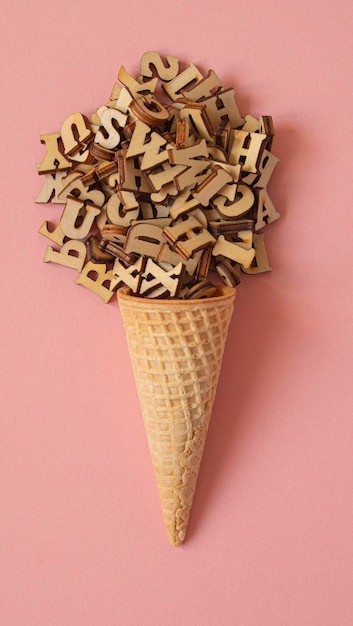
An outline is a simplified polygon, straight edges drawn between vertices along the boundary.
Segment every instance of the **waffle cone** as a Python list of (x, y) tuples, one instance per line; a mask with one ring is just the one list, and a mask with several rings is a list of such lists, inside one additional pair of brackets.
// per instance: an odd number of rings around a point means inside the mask
[(228, 328), (232, 313), (235, 290), (228, 287), (219, 287), (219, 296), (195, 300), (154, 300), (133, 296), (127, 287), (118, 290), (118, 299), (127, 339), (134, 374), (165, 521), (170, 542), (177, 547), (184, 540), (218, 381)]

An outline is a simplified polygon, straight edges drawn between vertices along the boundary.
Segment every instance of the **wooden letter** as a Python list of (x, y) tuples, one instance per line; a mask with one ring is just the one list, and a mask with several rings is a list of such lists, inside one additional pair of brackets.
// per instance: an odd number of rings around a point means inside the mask
[(207, 207), (210, 203), (211, 198), (217, 194), (227, 183), (233, 182), (232, 176), (222, 167), (217, 165), (212, 173), (199, 185), (197, 187), (191, 194), (195, 197), (202, 206)]
[(184, 266), (182, 262), (175, 267), (171, 267), (168, 271), (161, 267), (151, 259), (148, 258), (141, 283), (140, 290), (140, 295), (149, 295), (149, 297), (173, 297), (178, 293), (180, 282), (180, 278), (184, 271)]
[(181, 119), (186, 119), (189, 125), (199, 137), (204, 139), (209, 142), (214, 142), (213, 128), (208, 117), (206, 110), (203, 103), (196, 103), (191, 106), (187, 104), (181, 109), (179, 115)]
[(85, 162), (90, 158), (90, 154), (87, 145), (92, 139), (93, 135), (89, 120), (86, 116), (80, 113), (74, 113), (65, 120), (61, 128), (61, 135), (64, 147), (65, 154), (75, 161), (81, 162)]
[(167, 240), (184, 259), (189, 259), (196, 252), (209, 246), (214, 244), (215, 240), (213, 236), (204, 228), (196, 218), (192, 216), (188, 216), (187, 218), (172, 226), (166, 227), (163, 232), (164, 235)]
[(255, 253), (254, 262), (250, 266), (246, 268), (241, 266), (242, 271), (248, 274), (256, 274), (271, 271), (271, 268), (269, 264), (266, 250), (264, 240), (264, 233), (255, 233), (253, 238), (253, 242)]
[(119, 190), (117, 193), (118, 197), (121, 201), (124, 207), (124, 211), (126, 212), (135, 211), (135, 209), (139, 206), (135, 196), (134, 192), (130, 191)]
[(62, 180), (66, 175), (66, 171), (56, 171), (55, 173), (49, 174), (45, 174), (45, 182), (40, 192), (34, 201), (37, 203), (64, 203), (65, 201), (60, 199), (59, 194), (62, 188)]
[(105, 197), (103, 192), (97, 189), (93, 189), (89, 190), (89, 188), (83, 184), (81, 180), (83, 173), (76, 169), (65, 177), (62, 182), (62, 188), (58, 197), (61, 202), (65, 203), (70, 195), (84, 202), (88, 201), (96, 207), (102, 207), (105, 202)]
[(138, 96), (147, 92), (154, 93), (159, 79), (156, 78), (144, 83), (140, 83), (136, 80), (126, 71), (124, 66), (121, 66), (118, 74), (118, 78), (121, 83), (125, 86), (134, 98), (138, 97)]
[(74, 269), (79, 272), (82, 270), (86, 256), (86, 245), (81, 241), (73, 240), (69, 240), (61, 247), (59, 251), (55, 251), (51, 246), (48, 246), (43, 260), (45, 262), (53, 262)]
[(160, 152), (160, 149), (166, 145), (167, 141), (160, 135), (156, 132), (151, 132), (151, 128), (146, 124), (140, 120), (137, 120), (126, 155), (127, 158), (138, 156), (143, 157), (140, 166), (142, 171), (147, 170), (168, 160), (168, 154), (166, 150)]
[(163, 163), (163, 164), (148, 174), (148, 178), (155, 192), (156, 191), (160, 191), (166, 184), (170, 183), (174, 183), (175, 178), (179, 175), (185, 170), (185, 166), (181, 165), (170, 166), (170, 163)]
[(257, 188), (266, 188), (273, 171), (280, 159), (266, 149), (263, 152), (261, 160), (258, 167), (259, 174), (248, 174), (242, 177), (242, 181)]
[(275, 135), (275, 130), (273, 120), (271, 116), (261, 116), (259, 119), (259, 132), (266, 135), (267, 137), (267, 143), (266, 143), (268, 150), (270, 150), (272, 144), (273, 138)]
[(138, 206), (130, 211), (126, 211), (123, 203), (119, 197), (115, 192), (109, 199), (106, 206), (107, 216), (111, 224), (125, 227), (129, 227), (132, 219), (138, 219), (139, 210)]
[(120, 139), (119, 128), (123, 128), (126, 123), (127, 115), (116, 109), (109, 108), (104, 106), (103, 109), (99, 109), (101, 125), (95, 136), (95, 143), (96, 143), (105, 148), (115, 150), (120, 143)]
[(59, 149), (59, 142), (61, 141), (61, 137), (60, 133), (51, 133), (53, 134), (40, 135), (40, 142), (46, 146), (46, 153), (41, 163), (37, 167), (38, 173), (41, 174), (54, 173), (58, 170), (67, 170), (72, 167), (72, 163), (66, 159)]
[(169, 120), (169, 112), (157, 99), (151, 96), (147, 97), (140, 97), (133, 101), (131, 105), (131, 111), (143, 122), (152, 126), (162, 126)]
[(60, 223), (52, 230), (48, 229), (49, 224), (48, 221), (44, 221), (40, 228), (39, 228), (38, 232), (58, 245), (61, 246), (63, 245), (65, 236), (64, 232), (62, 230)]
[(216, 270), (225, 285), (235, 287), (240, 283), (240, 265), (237, 263), (233, 263), (227, 259), (222, 259), (222, 261), (217, 262), (216, 266)]
[(140, 70), (141, 76), (150, 78), (153, 74), (150, 65), (154, 66), (155, 69), (159, 78), (164, 81), (169, 81), (173, 79), (177, 76), (179, 69), (179, 58), (167, 55), (166, 59), (168, 66), (167, 68), (164, 64), (159, 53), (151, 51), (147, 51), (141, 58), (140, 65)]
[(132, 100), (132, 97), (129, 91), (124, 86), (122, 89), (121, 87), (118, 96), (115, 100), (115, 108), (122, 112), (123, 113), (127, 114), (128, 113), (128, 109), (131, 104)]
[(133, 293), (138, 293), (141, 281), (141, 273), (144, 267), (145, 263), (144, 257), (139, 257), (133, 265), (126, 267), (119, 258), (116, 258), (112, 271), (115, 277), (113, 281), (111, 286), (114, 290), (124, 285), (125, 285), (131, 289)]
[(201, 73), (193, 63), (190, 63), (189, 67), (185, 70), (176, 76), (174, 79), (167, 83), (162, 83), (162, 87), (170, 98), (174, 101), (177, 99), (181, 91), (188, 85), (196, 81), (200, 81), (203, 77)]
[(260, 189), (257, 194), (257, 220), (255, 226), (256, 231), (261, 229), (267, 224), (269, 224), (276, 220), (280, 217), (280, 213), (276, 210), (266, 190), (264, 189)]
[(208, 117), (213, 127), (214, 131), (216, 131), (220, 124), (226, 119), (229, 121), (232, 128), (236, 128), (240, 126), (244, 123), (244, 119), (240, 115), (235, 99), (235, 89), (226, 89), (228, 90), (221, 91), (210, 97), (203, 100), (203, 104), (205, 105)]
[[(246, 268), (250, 266), (255, 255), (255, 250), (248, 247), (248, 242), (246, 242), (246, 247), (239, 243), (231, 242), (227, 241), (223, 235), (220, 235), (213, 249), (212, 255), (216, 257), (220, 255), (239, 263)], [(252, 235), (251, 231), (244, 231), (248, 239)], [(238, 235), (240, 239), (243, 232), (238, 232)]]
[(195, 186), (200, 180), (200, 174), (206, 170), (209, 166), (207, 145), (204, 139), (190, 147), (177, 149), (169, 149), (168, 152), (170, 163), (174, 165), (185, 165), (185, 170), (175, 178), (175, 185), (180, 192), (189, 186)]
[(209, 70), (207, 76), (196, 83), (196, 85), (192, 88), (182, 92), (183, 96), (188, 99), (194, 101), (199, 101), (205, 98), (213, 96), (215, 90), (217, 91), (222, 88), (222, 84), (220, 80), (216, 74), (213, 70)]
[[(64, 235), (72, 239), (83, 239), (88, 236), (93, 224), (95, 217), (100, 214), (100, 209), (88, 203), (86, 205), (82, 202), (72, 197), (69, 197), (60, 221), (60, 225)], [(83, 217), (82, 223), (77, 227), (77, 222), (79, 216)]]
[(213, 202), (222, 218), (227, 219), (233, 219), (243, 215), (249, 211), (252, 207), (254, 205), (255, 197), (250, 187), (240, 183), (237, 187), (237, 194), (234, 202), (229, 203), (225, 197), (221, 195), (214, 199)]
[(164, 243), (163, 235), (163, 231), (161, 227), (141, 222), (130, 227), (124, 248), (126, 253), (135, 253), (137, 254), (155, 258), (157, 257), (162, 244)]
[(229, 159), (230, 163), (234, 164), (241, 163), (242, 165), (242, 170), (245, 172), (257, 173), (260, 160), (266, 144), (266, 136), (258, 133), (249, 133), (245, 131), (232, 129), (231, 132)]
[(115, 276), (111, 270), (107, 271), (105, 264), (98, 264), (88, 261), (80, 273), (75, 282), (75, 284), (80, 284), (92, 291), (102, 298), (105, 303), (109, 302), (109, 301), (115, 293), (109, 287), (114, 284)]
[(178, 195), (173, 202), (170, 208), (170, 214), (173, 220), (175, 220), (181, 215), (190, 211), (191, 211), (199, 206), (199, 202), (192, 196), (189, 189), (186, 189)]
[(150, 194), (152, 190), (145, 172), (142, 171), (136, 162), (137, 158), (127, 158), (127, 149), (116, 151), (116, 158), (118, 166), (118, 179), (117, 190), (133, 191)]

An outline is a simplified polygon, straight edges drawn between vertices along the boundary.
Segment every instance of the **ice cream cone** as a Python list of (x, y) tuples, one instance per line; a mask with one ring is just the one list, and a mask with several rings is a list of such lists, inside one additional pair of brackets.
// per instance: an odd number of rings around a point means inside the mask
[(216, 296), (197, 300), (163, 300), (143, 298), (132, 295), (128, 287), (118, 290), (118, 298), (126, 335), (153, 464), (169, 539), (173, 545), (179, 546), (184, 540), (218, 381), (228, 328), (232, 313), (235, 289), (228, 287), (219, 287)]

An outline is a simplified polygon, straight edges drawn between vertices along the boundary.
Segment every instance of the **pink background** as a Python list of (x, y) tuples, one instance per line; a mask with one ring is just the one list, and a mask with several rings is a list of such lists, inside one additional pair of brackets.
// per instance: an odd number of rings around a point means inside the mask
[[(132, 0), (125, 2), (3, 0), (1, 50), (1, 246), (3, 250), (1, 277), (1, 488), (0, 623), (4, 626), (304, 626), (350, 626), (353, 622), (353, 590), (352, 261), (352, 6), (349, 0), (280, 2), (276, 0), (220, 1), (211, 3)], [(89, 114), (107, 101), (121, 63), (135, 75), (141, 54), (152, 49), (216, 71), (227, 87), (235, 86), (241, 114), (273, 115), (277, 133), (272, 150), (281, 160), (270, 181), (270, 193), (282, 218), (265, 230), (272, 272), (257, 277), (245, 276), (239, 289), (224, 364), (189, 527), (188, 539), (179, 550), (168, 545), (117, 303), (104, 304), (95, 294), (74, 284), (75, 271), (42, 262), (48, 241), (36, 231), (45, 219), (58, 222), (62, 206), (33, 203), (43, 184), (34, 167), (44, 156), (38, 135), (58, 131), (64, 119), (76, 110)]]

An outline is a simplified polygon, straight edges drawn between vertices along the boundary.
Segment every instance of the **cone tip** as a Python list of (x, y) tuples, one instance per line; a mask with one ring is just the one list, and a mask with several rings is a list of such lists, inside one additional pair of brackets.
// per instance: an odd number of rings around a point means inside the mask
[(186, 534), (185, 530), (183, 531), (174, 530), (173, 532), (168, 532), (168, 537), (170, 544), (174, 547), (179, 547), (183, 544), (185, 537)]
[(169, 539), (170, 543), (173, 547), (179, 547), (183, 544), (184, 540), (182, 539)]

